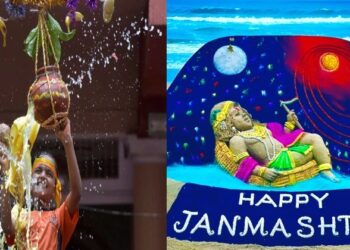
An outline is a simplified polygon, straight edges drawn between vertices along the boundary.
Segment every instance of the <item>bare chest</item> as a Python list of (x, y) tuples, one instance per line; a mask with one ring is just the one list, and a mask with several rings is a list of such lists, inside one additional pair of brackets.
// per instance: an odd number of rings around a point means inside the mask
[(245, 144), (250, 155), (252, 156), (260, 162), (266, 163), (271, 160), (279, 153), (283, 146), (280, 142), (273, 138), (270, 131), (265, 128), (264, 129), (266, 130), (260, 133), (247, 133), (242, 133), (240, 136), (244, 139), (245, 143)]

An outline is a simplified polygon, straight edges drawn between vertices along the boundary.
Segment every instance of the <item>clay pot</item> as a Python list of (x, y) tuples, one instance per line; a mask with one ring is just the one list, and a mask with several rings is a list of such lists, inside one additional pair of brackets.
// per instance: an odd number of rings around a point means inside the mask
[(36, 79), (31, 86), (28, 93), (28, 101), (33, 102), (34, 106), (34, 115), (35, 119), (42, 127), (50, 129), (56, 128), (60, 124), (64, 124), (68, 114), (70, 103), (70, 99), (67, 87), (61, 77), (59, 69), (55, 66), (49, 66), (41, 68), (37, 71)]

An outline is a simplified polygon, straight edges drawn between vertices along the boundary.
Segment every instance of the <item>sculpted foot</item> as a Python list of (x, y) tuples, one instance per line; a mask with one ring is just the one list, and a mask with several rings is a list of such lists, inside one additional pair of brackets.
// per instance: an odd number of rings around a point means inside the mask
[(327, 171), (323, 171), (321, 172), (322, 176), (323, 176), (331, 181), (336, 183), (341, 181), (330, 171), (328, 169)]

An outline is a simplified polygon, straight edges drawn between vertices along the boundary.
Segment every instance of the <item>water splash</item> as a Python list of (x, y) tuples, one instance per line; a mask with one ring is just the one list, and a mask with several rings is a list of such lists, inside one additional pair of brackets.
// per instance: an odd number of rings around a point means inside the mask
[[(10, 168), (8, 172), (8, 178), (6, 182), (6, 187), (15, 199), (16, 200), (16, 204), (11, 212), (15, 222), (16, 236), (16, 246), (26, 246), (27, 249), (31, 249), (29, 240), (30, 220), (31, 196), (30, 192), (25, 192), (31, 189), (31, 145), (33, 145), (40, 126), (34, 119), (34, 106), (32, 102), (28, 104), (27, 115), (17, 118), (14, 122), (11, 128), (11, 132), (10, 149), (6, 153), (10, 162)], [(26, 239), (22, 239), (22, 231), (26, 225)], [(27, 209), (23, 210), (25, 200), (26, 208)], [(22, 216), (23, 212), (27, 215)]]
[[(124, 65), (128, 61), (133, 59), (138, 51), (134, 51), (135, 45), (142, 34), (148, 33), (152, 36), (163, 36), (162, 31), (153, 26), (149, 26), (146, 18), (143, 17), (139, 18), (134, 16), (130, 22), (128, 17), (122, 18), (121, 17), (117, 18), (115, 22), (104, 28), (99, 27), (98, 18), (96, 17), (91, 21), (83, 21), (81, 29), (83, 33), (79, 42), (82, 47), (76, 54), (68, 56), (67, 58), (62, 61), (62, 66), (67, 68), (70, 72), (67, 76), (68, 80), (67, 85), (78, 85), (81, 89), (84, 84), (93, 82), (93, 73), (96, 67), (111, 68), (115, 71)], [(123, 54), (115, 52), (118, 50), (128, 52)], [(123, 22), (128, 21), (128, 25), (123, 27)], [(90, 47), (86, 46), (86, 44), (94, 44)], [(79, 70), (75, 70), (76, 66), (79, 66)], [(139, 83), (136, 79), (135, 84)], [(136, 84), (134, 88), (138, 87)]]

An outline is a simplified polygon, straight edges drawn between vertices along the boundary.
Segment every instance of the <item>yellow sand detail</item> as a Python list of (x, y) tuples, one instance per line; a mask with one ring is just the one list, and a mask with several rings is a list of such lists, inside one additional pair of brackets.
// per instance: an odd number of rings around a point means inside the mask
[[(316, 176), (320, 171), (317, 165), (316, 161), (312, 160), (307, 163), (291, 170), (280, 172), (280, 174), (272, 183), (259, 176), (252, 174), (248, 182), (256, 185), (265, 186), (282, 187), (292, 185), (298, 182), (306, 180)], [(234, 155), (225, 142), (220, 141), (216, 141), (215, 152), (215, 156), (218, 163), (221, 167), (234, 176), (239, 166), (235, 163)]]

